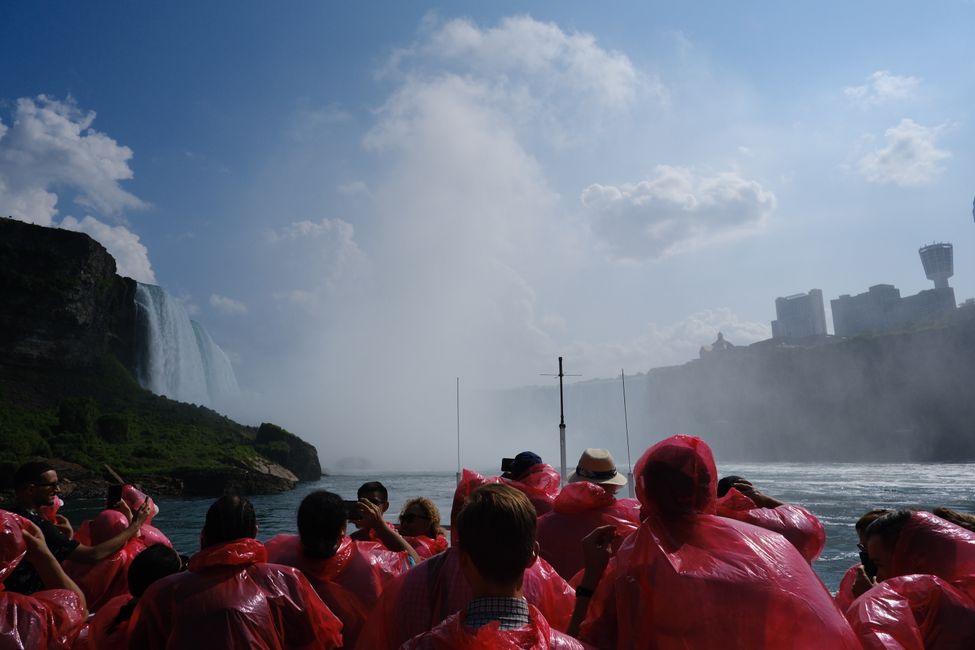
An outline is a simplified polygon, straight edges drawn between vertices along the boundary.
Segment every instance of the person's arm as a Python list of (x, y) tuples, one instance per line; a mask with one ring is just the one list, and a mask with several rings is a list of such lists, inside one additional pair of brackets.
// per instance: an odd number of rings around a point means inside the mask
[(133, 537), (138, 534), (149, 513), (149, 502), (148, 497), (140, 508), (134, 513), (131, 522), (127, 528), (112, 538), (94, 546), (80, 545), (69, 555), (68, 559), (82, 563), (93, 564), (111, 556), (118, 551)]
[(74, 581), (65, 573), (61, 565), (49, 550), (45, 542), (43, 534), (35, 524), (28, 522), (29, 526), (23, 529), (23, 536), (27, 549), (27, 559), (35, 569), (46, 589), (65, 589), (74, 592), (79, 598), (82, 609), (86, 609), (86, 602), (84, 594)]
[(411, 559), (411, 564), (415, 565), (422, 561), (415, 549), (394, 529), (385, 522), (381, 508), (366, 499), (360, 499), (360, 508), (362, 512), (362, 524), (370, 528), (376, 532), (377, 536), (388, 549), (396, 552), (405, 551)]
[(576, 589), (576, 597), (575, 606), (566, 634), (578, 638), (579, 629), (587, 613), (591, 597), (599, 582), (613, 552), (612, 547), (617, 537), (615, 525), (606, 525), (595, 529), (582, 540), (584, 555), (584, 571), (582, 579)]
[(785, 504), (784, 503), (755, 489), (753, 485), (747, 481), (741, 481), (734, 484), (734, 488), (753, 501), (757, 507), (774, 509)]

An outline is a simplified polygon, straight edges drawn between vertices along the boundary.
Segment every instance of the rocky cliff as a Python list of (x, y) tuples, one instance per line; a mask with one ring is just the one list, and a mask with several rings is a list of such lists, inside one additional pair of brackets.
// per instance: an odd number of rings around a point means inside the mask
[(108, 252), (86, 234), (32, 225), (0, 217), (0, 489), (12, 473), (11, 468), (31, 457), (53, 458), (74, 469), (70, 475), (76, 485), (88, 483), (97, 487), (103, 464), (109, 464), (129, 480), (142, 480), (162, 492), (205, 495), (222, 493), (230, 485), (245, 493), (268, 493), (293, 488), (299, 480), (318, 480), (320, 471), (316, 448), (274, 425), (262, 425), (260, 430), (239, 424), (207, 408), (173, 401), (142, 389), (132, 377), (142, 349), (134, 299), (136, 282), (117, 276), (115, 262)]
[[(655, 369), (626, 379), (628, 415), (634, 458), (649, 444), (677, 432), (699, 435), (710, 441), (718, 457), (726, 461), (858, 461), (862, 462), (975, 461), (975, 309), (965, 307), (948, 322), (913, 331), (847, 339), (833, 337), (800, 345), (766, 341), (757, 344), (716, 350), (684, 365)], [(606, 444), (618, 449), (625, 436), (620, 378), (579, 382), (565, 386), (565, 409), (571, 448)], [(506, 414), (501, 428), (526, 432), (551, 431), (558, 420), (558, 387), (508, 391), (498, 396), (492, 412)]]

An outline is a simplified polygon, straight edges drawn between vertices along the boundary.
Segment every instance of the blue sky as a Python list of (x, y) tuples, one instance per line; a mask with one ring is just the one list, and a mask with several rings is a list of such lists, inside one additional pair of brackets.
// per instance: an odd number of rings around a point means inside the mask
[(358, 428), (369, 441), (407, 420), (423, 426), (423, 406), (451, 391), (455, 375), (474, 387), (535, 384), (560, 353), (588, 379), (687, 361), (721, 329), (731, 342), (748, 343), (769, 336), (775, 297), (821, 287), (827, 299), (889, 281), (909, 295), (927, 287), (916, 248), (935, 240), (954, 243), (958, 301), (975, 296), (973, 132), (975, 3), (956, 0), (940, 2), (772, 3), (386, 3), (262, 2), (2, 3), (0, 18), (0, 211), (38, 223), (84, 230), (113, 250), (124, 273), (160, 284), (182, 299), (232, 357), (242, 385), (253, 396), (237, 415), (245, 419), (273, 419), (299, 430)]

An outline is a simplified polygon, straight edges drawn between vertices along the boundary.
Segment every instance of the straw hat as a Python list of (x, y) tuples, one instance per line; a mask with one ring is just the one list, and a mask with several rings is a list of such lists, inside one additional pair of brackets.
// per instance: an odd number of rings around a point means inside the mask
[(618, 473), (613, 457), (608, 450), (597, 448), (586, 448), (581, 456), (576, 469), (568, 478), (568, 483), (586, 481), (597, 484), (622, 486), (628, 482), (625, 475)]

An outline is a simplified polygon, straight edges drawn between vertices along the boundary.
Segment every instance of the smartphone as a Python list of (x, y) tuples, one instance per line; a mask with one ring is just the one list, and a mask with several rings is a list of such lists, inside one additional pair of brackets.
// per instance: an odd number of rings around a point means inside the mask
[(511, 472), (514, 465), (515, 459), (513, 458), (502, 458), (501, 465), (501, 472)]
[(362, 517), (361, 504), (357, 501), (349, 501), (345, 501), (347, 519), (351, 521), (359, 521)]
[(106, 508), (113, 508), (118, 502), (122, 500), (122, 490), (123, 486), (119, 484), (115, 485), (110, 485), (108, 489), (106, 500)]
[(877, 572), (877, 567), (871, 560), (866, 552), (860, 550), (859, 556), (865, 572), (868, 576), (872, 578), (876, 578)]

